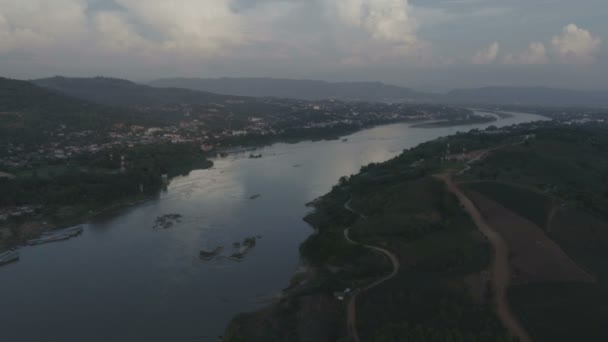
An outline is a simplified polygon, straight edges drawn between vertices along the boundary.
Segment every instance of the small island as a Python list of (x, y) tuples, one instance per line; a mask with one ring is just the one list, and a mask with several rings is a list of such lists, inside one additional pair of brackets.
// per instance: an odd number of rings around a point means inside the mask
[(486, 115), (472, 115), (467, 117), (436, 121), (428, 122), (413, 125), (410, 127), (419, 128), (438, 128), (459, 126), (466, 125), (487, 123), (497, 121), (497, 117)]
[(221, 254), (224, 248), (220, 246), (218, 247), (217, 247), (212, 251), (201, 251), (199, 254), (200, 259), (204, 260), (205, 261), (210, 261), (215, 258)]
[(160, 216), (156, 219), (154, 227), (156, 229), (160, 228), (165, 229), (169, 229), (173, 227), (175, 223), (180, 223), (181, 221), (182, 215), (180, 214), (165, 214), (167, 215)]
[(234, 261), (242, 261), (251, 251), (256, 246), (257, 242), (257, 238), (255, 237), (250, 237), (248, 238), (247, 238), (243, 241), (242, 245), (236, 253), (233, 254), (228, 258)]

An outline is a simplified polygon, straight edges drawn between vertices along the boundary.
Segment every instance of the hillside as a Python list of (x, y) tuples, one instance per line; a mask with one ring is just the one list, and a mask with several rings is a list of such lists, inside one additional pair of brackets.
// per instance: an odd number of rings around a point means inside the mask
[[(387, 162), (364, 167), (359, 174), (341, 179), (331, 192), (311, 203), (316, 210), (305, 219), (318, 231), (301, 246), (301, 252), (311, 269), (307, 275), (298, 275), (279, 304), (254, 314), (241, 315), (234, 320), (227, 331), (227, 341), (266, 341), (273, 335), (292, 341), (356, 341), (354, 330), (362, 341), (511, 341), (509, 334), (520, 336), (522, 341), (572, 341), (583, 335), (587, 340), (602, 341), (608, 337), (601, 318), (608, 314), (607, 297), (608, 225), (606, 175), (608, 164), (607, 147), (608, 126), (599, 123), (570, 126), (548, 122), (482, 132), (476, 131), (440, 139), (420, 145)], [(396, 276), (386, 281), (388, 259), (378, 252), (381, 248), (397, 256), (401, 266)], [(346, 288), (352, 289), (352, 295), (346, 294), (344, 304), (334, 297)], [(470, 151), (467, 155), (445, 153), (448, 145), (451, 151)], [(360, 245), (348, 243), (348, 235)]]
[(259, 78), (222, 78), (214, 79), (192, 78), (175, 78), (171, 79), (162, 79), (151, 82), (152, 87), (172, 87), (192, 89), (217, 93), (243, 96), (264, 97), (278, 97), (310, 100), (329, 99), (364, 101), (398, 102), (423, 101), (431, 100), (433, 96), (428, 94), (418, 93), (410, 89), (377, 82), (329, 82), (314, 80), (302, 80)]
[(32, 81), (34, 84), (77, 98), (100, 104), (115, 106), (146, 106), (150, 107), (177, 104), (188, 104), (192, 105), (205, 104), (215, 101), (224, 101), (230, 99), (230, 96), (220, 95), (204, 92), (184, 89), (166, 88), (156, 88), (139, 84), (126, 80), (100, 77), (92, 78), (78, 78), (52, 77), (54, 78), (41, 79)]
[(215, 79), (193, 78), (157, 79), (149, 84), (156, 87), (170, 87), (183, 88), (223, 94), (258, 97), (279, 97), (311, 100), (326, 99), (335, 99), (355, 101), (405, 102), (458, 104), (489, 105), (550, 106), (579, 106), (583, 107), (608, 106), (608, 92), (596, 91), (580, 91), (563, 89), (536, 87), (491, 87), (464, 89), (457, 89), (445, 94), (435, 94), (420, 92), (407, 88), (376, 82), (329, 82), (314, 80), (301, 80), (258, 78), (221, 78)]
[(46, 131), (62, 125), (71, 130), (107, 127), (113, 120), (124, 115), (122, 111), (94, 104), (50, 91), (29, 82), (9, 79), (0, 78), (0, 142), (12, 141), (16, 142), (20, 141), (32, 145), (45, 140)]

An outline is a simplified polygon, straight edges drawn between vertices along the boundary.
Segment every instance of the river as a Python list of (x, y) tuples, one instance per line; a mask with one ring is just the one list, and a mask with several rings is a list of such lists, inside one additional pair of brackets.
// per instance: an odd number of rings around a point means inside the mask
[[(249, 153), (236, 153), (214, 161), (215, 165), (211, 170), (194, 171), (190, 175), (173, 179), (168, 189), (155, 199), (86, 224), (84, 235), (68, 241), (20, 249), (21, 261), (0, 268), (0, 335), (3, 340), (19, 342), (72, 341), (102, 342), (163, 341), (216, 341), (234, 314), (253, 310), (269, 303), (286, 285), (300, 263), (298, 247), (313, 231), (302, 219), (309, 209), (306, 203), (328, 192), (341, 176), (357, 173), (360, 167), (371, 162), (382, 162), (417, 144), (461, 131), (493, 125), (502, 126), (545, 119), (535, 115), (520, 113), (494, 123), (442, 128), (413, 128), (406, 124), (393, 124), (365, 130), (346, 137), (347, 141), (328, 141), (276, 144), (257, 150), (264, 158), (248, 159)], [(224, 245), (227, 253), (232, 251), (232, 243), (257, 235), (262, 237), (253, 251), (240, 263), (225, 258), (208, 262), (199, 259), (198, 252)], [(183, 214), (183, 220), (169, 229), (153, 229), (156, 217), (171, 213)]]

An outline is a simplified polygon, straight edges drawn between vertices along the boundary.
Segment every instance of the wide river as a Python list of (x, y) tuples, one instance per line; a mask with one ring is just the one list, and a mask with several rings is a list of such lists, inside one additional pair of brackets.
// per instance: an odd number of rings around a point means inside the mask
[[(248, 159), (249, 152), (235, 153), (216, 161), (212, 169), (192, 172), (189, 176), (176, 178), (158, 198), (84, 225), (85, 231), (80, 237), (63, 242), (20, 249), (21, 261), (0, 268), (0, 340), (9, 342), (59, 342), (216, 341), (232, 317), (241, 312), (251, 311), (269, 303), (286, 285), (300, 263), (298, 247), (313, 231), (302, 219), (309, 209), (306, 203), (328, 192), (341, 176), (353, 174), (368, 163), (385, 161), (399, 154), (402, 150), (439, 137), (491, 125), (502, 126), (545, 119), (535, 115), (518, 113), (514, 117), (487, 124), (442, 128), (413, 128), (406, 124), (393, 124), (365, 130), (348, 136), (346, 141), (324, 141), (272, 145), (254, 152), (264, 154), (262, 159)], [(224, 254), (232, 253), (233, 243), (258, 234), (262, 236), (254, 250), (240, 263), (225, 258), (206, 263), (198, 257), (200, 250), (226, 246)], [(153, 228), (156, 217), (171, 213), (183, 214), (183, 220), (169, 229)]]

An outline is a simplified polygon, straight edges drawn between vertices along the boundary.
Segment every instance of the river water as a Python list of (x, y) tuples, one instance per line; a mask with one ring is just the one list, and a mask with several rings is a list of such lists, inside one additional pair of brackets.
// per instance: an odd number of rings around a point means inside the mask
[[(298, 245), (313, 231), (302, 219), (309, 209), (306, 203), (328, 192), (341, 176), (357, 173), (360, 167), (371, 162), (382, 162), (417, 144), (461, 131), (493, 125), (502, 126), (545, 119), (535, 115), (520, 113), (494, 123), (442, 128), (413, 128), (406, 124), (395, 124), (368, 129), (348, 136), (346, 141), (328, 141), (276, 144), (256, 151), (264, 156), (260, 159), (248, 159), (249, 152), (236, 153), (215, 161), (213, 169), (192, 172), (189, 176), (176, 178), (159, 198), (84, 225), (85, 231), (82, 236), (65, 242), (21, 248), (21, 261), (0, 268), (0, 338), (6, 342), (137, 341), (216, 341), (234, 314), (254, 310), (268, 303), (284, 288), (299, 265)], [(258, 234), (262, 236), (254, 250), (240, 263), (225, 258), (205, 263), (197, 257), (200, 251), (226, 246), (225, 254), (232, 253), (233, 243)], [(153, 228), (156, 217), (171, 213), (183, 214), (182, 221), (169, 229)]]

